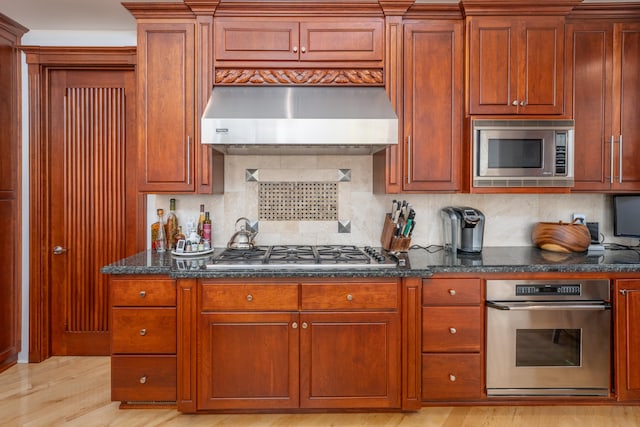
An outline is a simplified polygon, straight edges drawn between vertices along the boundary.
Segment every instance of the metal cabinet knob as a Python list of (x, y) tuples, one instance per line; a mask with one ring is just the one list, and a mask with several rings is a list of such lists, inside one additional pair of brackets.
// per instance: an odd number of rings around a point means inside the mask
[(143, 329), (140, 329), (139, 333), (141, 336), (145, 336), (147, 332), (146, 328), (141, 328)]
[(139, 380), (140, 384), (145, 384), (147, 381), (147, 376), (145, 375), (141, 377), (140, 378)]
[(302, 53), (306, 53), (306, 47), (303, 46), (301, 49), (301, 51)]
[(518, 101), (516, 100), (515, 99), (512, 103), (513, 106), (517, 106), (518, 105)]
[(307, 322), (303, 322), (302, 324), (302, 328), (305, 329), (309, 328), (308, 327), (308, 326)]
[(146, 291), (143, 290), (139, 292), (139, 296), (142, 298), (144, 298), (146, 295)]
[(246, 297), (246, 299), (249, 303), (250, 302), (253, 300), (253, 296), (250, 294), (249, 293)]
[(457, 332), (456, 328), (452, 327), (451, 328), (450, 326), (449, 331), (452, 334), (456, 334)]
[(348, 302), (349, 301), (353, 301), (353, 296), (350, 294), (348, 294), (346, 298)]
[(63, 254), (68, 251), (67, 250), (66, 248), (59, 246), (55, 246), (53, 249), (53, 254), (55, 255), (59, 255)]
[(520, 104), (520, 106), (525, 106), (526, 105), (525, 101), (521, 101)]
[(449, 374), (449, 379), (451, 382), (455, 382), (456, 380), (456, 376), (453, 374)]
[(293, 322), (292, 324), (292, 328), (295, 329), (299, 328), (298, 327), (298, 326), (297, 322)]
[(298, 52), (298, 47), (296, 46), (293, 47), (293, 52), (296, 53)]
[(449, 289), (448, 291), (451, 296), (455, 296), (456, 294), (456, 293), (455, 289)]

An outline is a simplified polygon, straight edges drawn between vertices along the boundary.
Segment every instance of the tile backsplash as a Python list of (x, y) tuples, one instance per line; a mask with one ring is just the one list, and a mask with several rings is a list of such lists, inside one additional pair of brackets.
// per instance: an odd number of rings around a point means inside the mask
[(190, 218), (197, 219), (200, 204), (204, 203), (212, 217), (214, 246), (224, 247), (235, 230), (236, 218), (243, 217), (258, 221), (261, 207), (260, 183), (322, 182), (331, 183), (330, 188), (336, 188), (337, 220), (297, 220), (290, 216), (274, 220), (260, 220), (256, 243), (261, 245), (282, 244), (350, 244), (379, 246), (384, 217), (393, 199), (407, 200), (416, 210), (416, 224), (411, 243), (425, 246), (442, 244), (442, 228), (439, 212), (442, 207), (454, 205), (471, 206), (483, 212), (486, 218), (484, 241), (485, 246), (531, 246), (531, 230), (537, 221), (570, 221), (572, 213), (584, 213), (588, 221), (599, 222), (604, 241), (635, 245), (637, 241), (613, 237), (613, 226), (611, 196), (600, 194), (420, 194), (380, 195), (372, 193), (372, 156), (225, 156), (225, 195), (148, 195), (148, 223), (154, 223), (156, 207), (168, 210), (170, 198), (175, 197), (177, 201), (177, 215), (182, 225)]

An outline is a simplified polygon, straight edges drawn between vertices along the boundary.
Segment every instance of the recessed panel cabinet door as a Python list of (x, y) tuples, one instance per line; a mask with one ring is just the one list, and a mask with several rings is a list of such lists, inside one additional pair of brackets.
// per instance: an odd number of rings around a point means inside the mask
[(379, 312), (357, 313), (301, 313), (300, 346), (300, 408), (400, 408), (400, 368), (399, 316), (397, 312)]
[(298, 365), (299, 337), (298, 314), (289, 312), (275, 313), (256, 312), (254, 313), (204, 313), (200, 315), (200, 325), (198, 355), (198, 409), (268, 409), (297, 408), (299, 391), (298, 384)]
[(139, 191), (173, 192), (190, 192), (195, 190), (194, 176), (195, 140), (194, 142), (195, 120), (194, 108), (195, 104), (194, 23), (178, 23), (161, 24), (139, 24), (138, 29), (138, 79), (139, 101), (138, 106), (139, 170)]
[(455, 191), (460, 189), (462, 165), (461, 160), (463, 106), (462, 102), (463, 66), (463, 42), (461, 22), (416, 22), (406, 23), (404, 37), (405, 55), (404, 122), (405, 126), (404, 167), (403, 190), (436, 191)]
[(618, 399), (622, 401), (640, 400), (640, 354), (638, 350), (640, 346), (640, 279), (615, 280), (615, 311), (616, 315), (615, 348), (616, 353), (615, 370), (615, 387)]
[(640, 110), (640, 24), (587, 22), (568, 25), (567, 54), (572, 63), (572, 74), (568, 76), (569, 87), (567, 96), (572, 98), (575, 123), (575, 191), (640, 191), (640, 169), (637, 162), (640, 157), (640, 122), (637, 118)]
[(469, 114), (562, 114), (564, 110), (564, 16), (546, 16), (544, 17), (471, 17), (469, 23), (470, 38), (469, 57)]

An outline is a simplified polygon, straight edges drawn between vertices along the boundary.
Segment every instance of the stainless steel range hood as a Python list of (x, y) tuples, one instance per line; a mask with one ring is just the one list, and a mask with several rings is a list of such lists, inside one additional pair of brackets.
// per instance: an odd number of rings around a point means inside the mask
[(212, 148), (227, 154), (275, 154), (286, 155), (327, 154), (370, 154), (398, 143), (398, 119), (383, 88), (379, 87), (321, 87), (297, 86), (217, 86), (213, 90), (202, 118), (201, 138), (203, 144), (210, 144)]

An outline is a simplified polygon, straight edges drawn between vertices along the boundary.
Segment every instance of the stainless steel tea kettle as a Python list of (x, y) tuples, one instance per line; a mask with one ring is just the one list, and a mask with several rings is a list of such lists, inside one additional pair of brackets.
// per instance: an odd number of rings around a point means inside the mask
[(241, 217), (236, 220), (235, 227), (236, 231), (232, 236), (227, 244), (227, 248), (232, 249), (250, 249), (255, 246), (253, 241), (258, 231), (252, 231), (249, 222), (249, 218)]

